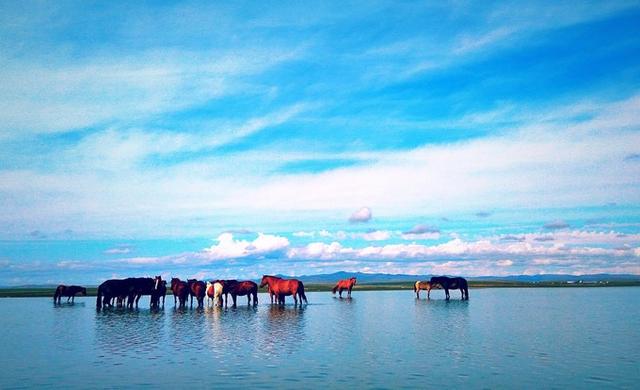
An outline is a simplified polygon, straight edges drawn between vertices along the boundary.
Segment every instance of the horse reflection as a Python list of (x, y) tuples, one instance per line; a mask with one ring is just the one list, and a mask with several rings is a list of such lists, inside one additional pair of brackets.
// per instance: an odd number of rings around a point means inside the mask
[(95, 335), (97, 344), (100, 349), (111, 355), (134, 358), (158, 348), (162, 340), (165, 329), (164, 322), (164, 312), (155, 310), (105, 310), (96, 313), (95, 320)]
[(305, 336), (305, 321), (304, 314), (306, 307), (285, 307), (277, 305), (271, 305), (267, 307), (266, 320), (262, 321), (264, 337), (260, 338), (261, 346), (261, 350), (269, 356), (275, 356), (282, 355), (283, 352), (290, 354), (298, 350), (303, 343)]

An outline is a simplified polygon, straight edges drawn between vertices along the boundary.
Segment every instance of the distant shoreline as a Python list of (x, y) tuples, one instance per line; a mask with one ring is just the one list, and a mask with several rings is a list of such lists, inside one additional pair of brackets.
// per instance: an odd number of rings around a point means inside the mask
[[(640, 286), (640, 281), (612, 281), (590, 282), (511, 282), (481, 281), (470, 281), (469, 286), (471, 289), (476, 288), (580, 288), (617, 287)], [(52, 297), (56, 287), (5, 287), (0, 289), (0, 298), (23, 297)], [(413, 290), (413, 282), (385, 282), (383, 283), (375, 283), (359, 284), (354, 287), (354, 291), (378, 291), (401, 290)], [(305, 290), (309, 292), (330, 292), (334, 284), (324, 283), (305, 283)], [(87, 287), (87, 296), (96, 296), (97, 287)], [(171, 295), (170, 289), (167, 295)], [(265, 292), (261, 290), (258, 292)]]

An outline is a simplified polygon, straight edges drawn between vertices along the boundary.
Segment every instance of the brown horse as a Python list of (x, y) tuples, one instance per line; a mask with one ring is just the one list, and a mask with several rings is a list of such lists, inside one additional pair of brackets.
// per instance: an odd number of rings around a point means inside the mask
[(347, 297), (351, 299), (351, 292), (354, 285), (356, 285), (356, 277), (350, 277), (352, 278), (341, 280), (340, 280), (332, 290), (332, 292), (334, 296), (337, 291), (339, 292), (339, 297), (342, 298), (341, 294), (345, 290), (347, 290)]
[(72, 301), (70, 302), (74, 302), (74, 298), (76, 294), (80, 293), (81, 295), (86, 296), (86, 288), (79, 286), (71, 285), (73, 286), (59, 285), (56, 289), (55, 293), (53, 298), (54, 302), (60, 304), (61, 302), (61, 297), (64, 296), (68, 297), (67, 302)]
[(414, 285), (414, 291), (416, 294), (416, 298), (419, 299), (419, 292), (422, 290), (426, 290), (428, 295), (427, 298), (430, 299), (430, 292), (432, 289), (436, 289), (440, 287), (437, 284), (429, 282), (421, 281), (416, 281)]
[(190, 298), (190, 307), (192, 307), (193, 302), (193, 298), (196, 297), (197, 301), (197, 307), (200, 308), (204, 307), (204, 300), (206, 293), (206, 286), (203, 281), (199, 281), (195, 279), (188, 279), (189, 290)]
[(229, 283), (225, 283), (229, 281), (219, 281), (223, 283), (223, 291), (225, 294), (225, 299), (227, 303), (226, 296), (227, 293), (231, 294), (233, 302), (233, 307), (237, 306), (236, 305), (236, 300), (237, 296), (247, 296), (248, 300), (248, 305), (252, 304), (251, 303), (251, 299), (253, 296), (253, 304), (254, 306), (258, 304), (258, 299), (257, 294), (258, 286), (255, 282), (249, 281), (238, 281), (240, 282), (234, 280)]
[(298, 303), (298, 298), (300, 298), (300, 306), (303, 302), (308, 303), (304, 290), (304, 286), (302, 282), (296, 279), (285, 279), (274, 276), (264, 275), (261, 281), (260, 287), (268, 286), (270, 293), (275, 294), (278, 298), (278, 304), (285, 304), (285, 296), (292, 295), (296, 306)]
[(178, 299), (180, 303), (180, 307), (184, 307), (186, 305), (186, 301), (189, 295), (189, 286), (187, 282), (182, 281), (178, 278), (171, 278), (171, 288), (174, 298), (174, 307), (177, 303)]

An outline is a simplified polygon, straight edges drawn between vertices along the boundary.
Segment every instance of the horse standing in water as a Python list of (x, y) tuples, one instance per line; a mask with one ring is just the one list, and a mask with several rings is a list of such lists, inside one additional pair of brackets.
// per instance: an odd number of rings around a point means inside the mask
[(422, 290), (426, 290), (428, 295), (427, 294), (427, 299), (430, 299), (430, 290), (438, 288), (438, 286), (430, 282), (422, 281), (416, 281), (414, 285), (414, 291), (416, 294), (416, 298), (420, 300), (419, 293)]
[(268, 286), (269, 291), (277, 296), (279, 304), (285, 304), (285, 296), (292, 295), (296, 306), (298, 303), (298, 298), (300, 298), (300, 304), (302, 307), (302, 302), (308, 303), (304, 290), (304, 286), (302, 282), (296, 279), (283, 279), (275, 276), (263, 275), (261, 282), (260, 287)]
[(251, 305), (251, 300), (253, 296), (253, 304), (255, 307), (258, 303), (258, 299), (257, 295), (258, 285), (251, 281), (241, 281), (239, 282), (234, 280), (228, 283), (230, 281), (221, 281), (223, 285), (223, 290), (226, 299), (227, 294), (231, 294), (232, 299), (234, 308), (236, 305), (236, 300), (237, 296), (247, 296), (248, 300), (248, 305)]
[(180, 307), (184, 307), (186, 305), (186, 301), (189, 295), (189, 286), (186, 282), (182, 281), (178, 278), (171, 278), (171, 288), (174, 298), (174, 306), (176, 306), (178, 299), (180, 303)]
[(53, 298), (54, 302), (60, 304), (61, 302), (61, 297), (64, 296), (68, 297), (67, 302), (72, 301), (70, 302), (74, 302), (74, 298), (76, 294), (80, 293), (81, 295), (86, 296), (86, 288), (79, 286), (71, 285), (73, 286), (59, 285), (56, 289), (55, 293)]
[(195, 296), (197, 300), (197, 307), (200, 308), (204, 307), (204, 300), (206, 293), (206, 286), (203, 281), (199, 281), (195, 279), (188, 279), (188, 283), (190, 291), (190, 307), (192, 307), (193, 301), (193, 297)]
[(224, 301), (222, 297), (223, 291), (223, 285), (218, 281), (213, 281), (215, 282), (208, 281), (206, 287), (206, 294), (208, 298), (207, 303), (208, 307), (210, 301), (214, 306), (216, 305), (222, 307)]
[(468, 289), (468, 285), (467, 280), (461, 277), (457, 277), (451, 278), (443, 276), (439, 277), (432, 277), (429, 282), (433, 285), (437, 284), (441, 286), (445, 290), (446, 300), (449, 300), (450, 296), (449, 293), (449, 289), (459, 289), (461, 292), (462, 300), (469, 300)]
[(340, 280), (332, 290), (332, 292), (334, 296), (337, 291), (339, 292), (339, 297), (342, 298), (341, 294), (345, 290), (347, 290), (347, 297), (351, 299), (351, 292), (354, 285), (356, 285), (356, 277), (352, 277), (344, 280)]

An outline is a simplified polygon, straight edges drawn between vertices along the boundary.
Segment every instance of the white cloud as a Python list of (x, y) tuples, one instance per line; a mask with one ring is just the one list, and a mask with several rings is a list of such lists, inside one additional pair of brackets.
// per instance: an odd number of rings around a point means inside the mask
[(367, 222), (371, 219), (372, 215), (370, 208), (366, 207), (363, 207), (353, 212), (349, 218), (349, 222)]
[(364, 240), (369, 241), (382, 241), (390, 239), (392, 237), (392, 233), (390, 231), (374, 230), (375, 231), (371, 231), (364, 233), (362, 233), (355, 236), (357, 236), (362, 237)]
[(218, 243), (208, 248), (204, 249), (207, 258), (211, 260), (217, 260), (250, 257), (267, 257), (278, 254), (288, 248), (290, 244), (287, 238), (279, 236), (259, 233), (257, 238), (253, 241), (241, 240), (235, 240), (232, 233), (223, 233), (217, 239)]

